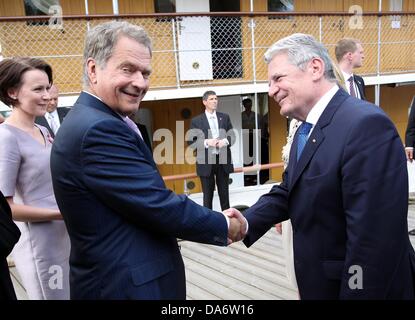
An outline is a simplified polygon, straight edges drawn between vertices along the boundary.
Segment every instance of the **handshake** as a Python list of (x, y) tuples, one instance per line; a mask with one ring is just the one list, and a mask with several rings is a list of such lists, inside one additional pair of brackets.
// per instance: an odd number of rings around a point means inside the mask
[(247, 222), (241, 212), (234, 208), (230, 208), (223, 211), (224, 214), (229, 217), (228, 240), (228, 245), (234, 242), (240, 241), (241, 240), (245, 237), (247, 230)]

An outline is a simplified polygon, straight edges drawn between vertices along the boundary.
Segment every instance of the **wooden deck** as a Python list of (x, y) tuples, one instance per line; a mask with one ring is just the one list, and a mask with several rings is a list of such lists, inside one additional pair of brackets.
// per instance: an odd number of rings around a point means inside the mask
[[(242, 243), (236, 243), (227, 248), (201, 244), (185, 241), (180, 242), (181, 250), (186, 267), (187, 287), (187, 299), (192, 300), (260, 300), (297, 299), (298, 295), (289, 283), (285, 275), (285, 264), (281, 244), (281, 237), (273, 228), (248, 250)], [(18, 299), (26, 300), (27, 296), (15, 268), (10, 268)], [(415, 228), (415, 201), (411, 200), (409, 205), (408, 218), (409, 230)], [(415, 248), (415, 236), (410, 236), (411, 242)]]

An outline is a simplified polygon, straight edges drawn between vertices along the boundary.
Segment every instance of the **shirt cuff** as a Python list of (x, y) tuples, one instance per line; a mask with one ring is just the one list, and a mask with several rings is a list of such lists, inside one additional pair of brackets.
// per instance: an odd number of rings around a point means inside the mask
[(405, 147), (405, 150), (413, 150), (415, 148), (411, 147)]
[(209, 139), (205, 139), (204, 142), (204, 147), (207, 149), (209, 147), (207, 142), (208, 140)]
[(226, 218), (227, 226), (228, 231), (229, 229), (230, 223), (230, 219), (229, 218), (225, 213), (221, 212), (224, 216)]
[(226, 138), (221, 140), (227, 145), (229, 145), (229, 143), (228, 138), (227, 140)]

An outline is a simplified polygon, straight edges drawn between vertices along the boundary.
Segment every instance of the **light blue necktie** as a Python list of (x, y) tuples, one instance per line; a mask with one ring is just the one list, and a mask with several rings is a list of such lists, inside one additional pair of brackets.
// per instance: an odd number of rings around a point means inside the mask
[(312, 124), (305, 122), (303, 122), (299, 128), (298, 130), (297, 147), (297, 161), (298, 161), (304, 148), (308, 138), (309, 133), (312, 127)]

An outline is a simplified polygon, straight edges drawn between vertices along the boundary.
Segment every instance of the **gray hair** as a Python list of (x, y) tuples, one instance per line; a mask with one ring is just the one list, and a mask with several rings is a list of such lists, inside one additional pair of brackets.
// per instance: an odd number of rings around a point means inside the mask
[(336, 80), (333, 70), (332, 60), (331, 59), (326, 48), (312, 36), (308, 34), (296, 33), (281, 39), (272, 45), (264, 54), (265, 61), (268, 65), (274, 57), (279, 54), (286, 53), (288, 57), (288, 61), (293, 65), (296, 66), (302, 70), (305, 70), (307, 63), (312, 59), (318, 57), (323, 60), (325, 67), (324, 77), (331, 82)]
[(103, 68), (112, 55), (114, 47), (121, 36), (125, 36), (136, 41), (149, 49), (150, 55), (152, 55), (152, 45), (151, 40), (146, 32), (142, 27), (123, 21), (112, 21), (103, 23), (96, 26), (87, 32), (83, 57), (84, 61), (84, 65), (83, 82), (85, 87), (89, 87), (89, 83), (88, 72), (86, 63), (89, 58), (93, 58), (99, 67)]

